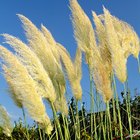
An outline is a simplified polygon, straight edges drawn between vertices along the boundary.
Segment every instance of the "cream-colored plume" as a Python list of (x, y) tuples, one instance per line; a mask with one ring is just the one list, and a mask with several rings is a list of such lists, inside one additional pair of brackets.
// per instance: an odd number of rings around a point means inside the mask
[(62, 97), (58, 96), (56, 102), (55, 100), (54, 107), (55, 107), (57, 111), (59, 111), (65, 115), (67, 116), (68, 114), (68, 107), (66, 99), (64, 95), (60, 96)]
[(4, 65), (3, 64), (4, 76), (9, 87), (9, 88), (8, 92), (10, 96), (14, 101), (15, 104), (20, 108), (24, 107), (23, 106), (22, 101), (19, 97), (18, 99), (17, 93), (18, 95), (18, 91), (14, 85), (14, 83), (12, 83), (12, 81), (11, 76), (8, 74), (7, 67)]
[[(59, 79), (54, 79), (53, 83), (55, 86), (55, 87), (57, 94), (57, 99), (54, 103), (54, 105), (57, 111), (59, 111), (64, 114), (67, 115), (68, 115), (68, 108), (66, 99), (64, 94), (61, 93), (65, 93), (65, 82), (64, 75), (63, 73), (59, 73), (59, 78), (57, 74), (57, 77), (55, 77)], [(57, 61), (60, 66), (61, 66), (60, 58), (60, 54), (58, 50), (59, 48), (57, 47), (57, 43), (53, 37), (51, 33), (45, 26), (41, 25), (41, 30), (46, 39), (47, 43), (48, 41), (48, 46), (46, 47), (48, 47), (52, 50), (53, 54)]]
[(116, 75), (121, 82), (124, 83), (126, 81), (127, 77), (127, 70), (126, 66), (127, 60), (124, 55), (124, 53), (122, 49), (117, 35), (115, 30), (111, 16), (109, 12), (109, 11), (104, 8), (104, 11), (105, 25), (107, 38), (109, 50), (110, 50), (112, 61), (112, 66), (114, 70)]
[(29, 73), (35, 82), (37, 91), (41, 96), (47, 99), (51, 102), (54, 102), (56, 99), (56, 95), (54, 87), (52, 82), (48, 74), (45, 70), (43, 66), (37, 56), (28, 46), (18, 39), (14, 37), (7, 34), (5, 34), (3, 35), (7, 43), (16, 51), (17, 55), (18, 58), (27, 69)]
[(114, 27), (118, 36), (120, 42), (123, 50), (124, 50), (124, 54), (126, 57), (127, 59), (129, 55), (134, 54), (132, 55), (136, 58), (138, 58), (140, 47), (139, 38), (135, 31), (134, 30), (129, 24), (125, 22), (120, 20), (117, 18), (113, 16), (112, 15), (113, 23)]
[[(77, 1), (78, 0), (70, 0), (70, 4), (72, 13), (72, 20), (74, 28), (75, 37), (77, 41), (78, 46), (85, 52), (86, 60), (89, 66), (91, 72), (93, 72), (93, 76), (96, 87), (96, 88), (100, 94), (101, 93), (104, 97), (104, 100), (107, 101), (112, 98), (112, 94), (110, 80), (110, 72), (112, 69), (110, 63), (109, 61), (108, 63), (108, 58), (109, 52), (107, 49), (106, 42), (104, 42), (105, 38), (103, 34), (101, 37), (101, 33), (98, 32), (98, 35), (100, 40), (100, 44), (99, 46), (103, 45), (103, 48), (97, 46), (96, 40), (93, 28), (91, 23), (89, 19), (82, 9), (79, 5)], [(104, 32), (104, 28), (101, 24), (100, 31)], [(104, 52), (105, 49), (108, 54), (108, 55), (102, 56)], [(98, 65), (101, 64), (100, 68), (98, 70)], [(105, 64), (103, 61), (105, 57)], [(101, 21), (97, 21), (98, 19), (95, 21), (99, 22)], [(105, 65), (102, 64), (104, 63)], [(106, 72), (107, 71), (109, 72)], [(105, 74), (107, 75), (104, 75)], [(75, 87), (76, 89), (76, 86)]]
[(59, 80), (63, 82), (63, 85), (65, 82), (61, 80), (63, 79), (59, 79), (61, 74), (62, 75), (63, 75), (62, 70), (60, 65), (57, 61), (54, 55), (53, 54), (52, 50), (51, 50), (47, 41), (45, 37), (41, 31), (37, 29), (37, 27), (28, 19), (22, 15), (18, 15), (24, 26), (23, 26), (26, 32), (27, 39), (29, 43), (29, 47), (33, 50), (41, 61), (44, 67), (49, 74), (50, 78), (51, 76), (52, 81), (55, 80)]
[(93, 55), (99, 55), (97, 49), (96, 39), (95, 36), (93, 28), (91, 23), (88, 17), (78, 3), (77, 0), (70, 0), (70, 6), (72, 13), (72, 20), (74, 28), (74, 32), (76, 40), (78, 45), (85, 53), (86, 58), (86, 62), (87, 62), (91, 70), (92, 68), (93, 70), (92, 63), (93, 59)]
[(5, 65), (4, 69), (6, 69), (6, 75), (7, 73), (9, 77), (10, 75), (10, 84), (11, 82), (13, 87), (14, 86), (16, 93), (15, 93), (18, 98), (21, 102), (22, 101), (23, 106), (26, 108), (32, 119), (33, 119), (43, 126), (47, 129), (48, 134), (50, 134), (52, 130), (51, 122), (46, 113), (45, 107), (42, 101), (42, 100), (41, 96), (37, 93), (36, 88), (35, 82), (34, 81), (28, 73), (27, 69), (23, 66), (13, 54), (5, 48), (1, 46), (0, 47), (0, 57)]
[(98, 44), (100, 55), (102, 58), (105, 68), (106, 66), (106, 71), (110, 72), (108, 73), (110, 77), (112, 70), (112, 64), (111, 55), (110, 51), (108, 47), (108, 43), (106, 33), (106, 27), (105, 29), (104, 25), (101, 20), (96, 14), (95, 12), (92, 12), (93, 16), (93, 20), (95, 24), (96, 28), (96, 32), (97, 36), (96, 34), (98, 40)]
[(104, 61), (100, 60), (97, 59), (95, 63), (94, 61), (94, 64), (93, 77), (96, 88), (99, 93), (101, 93), (105, 102), (109, 101), (112, 97), (113, 93), (111, 87), (111, 83), (110, 70), (109, 72), (107, 68), (104, 64)]
[[(46, 46), (50, 49), (51, 49), (52, 52), (54, 56), (57, 61), (57, 62), (61, 68), (60, 57), (60, 55), (58, 50), (57, 47), (57, 43), (53, 37), (51, 33), (45, 26), (41, 25), (41, 29), (44, 36), (45, 36), (47, 43), (48, 41), (48, 46)], [(57, 71), (57, 75), (54, 80), (55, 80), (54, 82), (56, 87), (57, 86), (58, 86), (58, 87), (60, 91), (58, 92), (65, 93), (65, 84), (64, 73), (63, 75), (62, 70), (58, 69)], [(57, 83), (58, 85), (56, 85), (56, 82), (55, 82), (57, 79)], [(56, 75), (56, 73), (53, 74)]]
[[(65, 90), (65, 81), (63, 73), (61, 66), (59, 62), (56, 58), (53, 53), (54, 53), (54, 49), (50, 48), (52, 47), (50, 42), (54, 42), (54, 41), (51, 35), (46, 31), (44, 27), (41, 27), (44, 29), (42, 29), (45, 35), (39, 30), (37, 28), (30, 20), (25, 17), (21, 15), (18, 15), (22, 22), (24, 26), (25, 32), (26, 30), (26, 35), (29, 43), (29, 47), (33, 50), (40, 60), (43, 65), (45, 69), (48, 73), (52, 81), (55, 88), (57, 94), (57, 98), (61, 96), (64, 96)], [(45, 34), (48, 34), (49, 39), (46, 38), (47, 35)]]
[(62, 61), (62, 63), (63, 63), (66, 70), (66, 73), (68, 78), (70, 82), (71, 87), (74, 95), (77, 100), (81, 99), (82, 95), (82, 89), (80, 83), (82, 77), (81, 66), (82, 61), (81, 63), (82, 56), (81, 51), (78, 47), (76, 55), (75, 62), (72, 62), (72, 61), (68, 52), (67, 51), (62, 45), (58, 44), (58, 49), (60, 53)]
[(0, 107), (0, 125), (4, 134), (10, 137), (13, 130), (13, 128), (11, 122), (10, 117), (8, 113), (5, 108), (5, 106), (4, 108), (1, 104)]
[(52, 50), (53, 54), (58, 62), (59, 64), (60, 62), (60, 54), (59, 54), (57, 49), (56, 48), (56, 42), (51, 33), (45, 26), (41, 25), (41, 30), (46, 39), (47, 43), (48, 41), (48, 46), (46, 47), (48, 47)]
[[(121, 46), (125, 56), (127, 59), (131, 54), (136, 58), (138, 58), (140, 48), (139, 45), (140, 47), (139, 42), (139, 38), (138, 36), (132, 27), (127, 23), (111, 15), (110, 16), (112, 19), (113, 25), (116, 32), (116, 34), (118, 37), (118, 38), (120, 45)], [(99, 17), (102, 21), (103, 23), (105, 20), (104, 15), (99, 15)]]

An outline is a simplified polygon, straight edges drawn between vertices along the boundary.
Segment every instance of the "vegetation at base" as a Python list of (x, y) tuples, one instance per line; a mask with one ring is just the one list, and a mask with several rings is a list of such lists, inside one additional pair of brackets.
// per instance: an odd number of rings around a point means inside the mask
[[(132, 133), (133, 139), (134, 140), (139, 140), (140, 138), (140, 96), (136, 96), (132, 99), (130, 99), (131, 113), (131, 118), (133, 134)], [(94, 138), (92, 137), (91, 139), (91, 121), (91, 114), (87, 111), (85, 107), (85, 103), (83, 101), (81, 110), (78, 110), (78, 114), (80, 123), (80, 132), (81, 140), (94, 140)], [(68, 127), (70, 135), (70, 139), (73, 140), (75, 139), (76, 131), (75, 131), (76, 111), (76, 103), (74, 98), (72, 98), (69, 104), (69, 110), (68, 117), (66, 118), (68, 122)], [(124, 96), (124, 92), (121, 92), (122, 97), (123, 101), (119, 101), (119, 106), (120, 110), (123, 129), (123, 138), (127, 140), (129, 140), (130, 139), (128, 118), (126, 108), (126, 102)], [(106, 131), (108, 131), (109, 127), (107, 126), (106, 119), (106, 111), (100, 111), (92, 114), (95, 115), (96, 126), (97, 128), (96, 130), (98, 139), (102, 140), (103, 139), (103, 135), (102, 124), (106, 127)], [(12, 134), (12, 136), (13, 140), (28, 140), (26, 129), (26, 128), (23, 123), (21, 117), (18, 122), (15, 122), (14, 128)], [(109, 107), (111, 116), (111, 120), (112, 132), (113, 140), (119, 140), (121, 139), (120, 134), (120, 130), (118, 120), (118, 115), (116, 116), (117, 118), (117, 122), (116, 124), (113, 120), (113, 108), (112, 99), (109, 104)], [(30, 140), (38, 140), (42, 139), (40, 137), (38, 125), (34, 122), (32, 126), (27, 126), (27, 128), (29, 135)], [(43, 140), (57, 140), (57, 137), (55, 129), (53, 130), (51, 135), (49, 137), (41, 128), (41, 135)], [(65, 131), (64, 127), (65, 125), (61, 113), (57, 114), (61, 127), (61, 128), (63, 135), (65, 135)], [(6, 136), (2, 131), (2, 127), (0, 130), (0, 140), (11, 140), (11, 137)], [(62, 140), (61, 139), (58, 133), (58, 140)], [(115, 130), (117, 130), (117, 135), (115, 135)], [(106, 132), (106, 134), (106, 140), (108, 137)], [(93, 136), (95, 135), (95, 132), (93, 132)], [(84, 127), (83, 123), (84, 125), (85, 123), (85, 129)], [(128, 96), (128, 91), (127, 94)]]
[[(127, 68), (127, 60), (132, 55), (137, 60), (139, 73), (140, 73), (140, 64), (139, 60), (140, 46), (140, 42), (139, 37), (132, 26), (114, 16), (103, 6), (103, 14), (98, 15), (92, 11), (95, 28), (93, 28), (92, 23), (80, 5), (77, 0), (70, 0), (71, 17), (74, 31), (74, 36), (77, 43), (77, 47), (74, 60), (70, 55), (66, 48), (61, 44), (57, 42), (49, 30), (45, 26), (41, 25), (41, 28), (37, 28), (28, 18), (22, 15), (18, 14), (24, 29), (27, 41), (26, 43), (16, 37), (6, 34), (2, 34), (6, 43), (10, 48), (5, 47), (0, 45), (0, 62), (2, 69), (2, 73), (8, 85), (9, 93), (15, 104), (22, 110), (24, 121), (24, 125), (20, 122), (15, 124), (14, 130), (10, 122), (10, 117), (4, 106), (0, 105), (0, 122), (2, 139), (6, 139), (3, 134), (8, 135), (11, 140), (17, 139), (21, 140), (23, 139), (32, 140), (34, 139), (47, 140), (81, 140), (94, 139), (94, 140), (137, 139), (140, 133), (139, 126), (140, 117), (139, 114), (139, 97), (131, 98), (129, 87)], [(83, 73), (82, 72), (82, 66), (83, 60), (86, 62), (89, 73), (89, 88), (88, 93), (90, 96), (90, 113), (86, 110), (84, 105), (80, 102), (87, 100), (82, 99), (83, 92), (81, 82)], [(119, 100), (117, 89), (116, 78), (121, 82), (124, 91), (121, 93), (123, 101)], [(35, 121), (35, 125), (32, 127), (27, 126), (25, 109), (31, 118)], [(47, 114), (47, 106), (43, 103), (44, 99), (46, 101), (51, 109), (53, 114), (52, 121)], [(68, 92), (67, 90), (69, 85), (74, 98), (72, 98), (70, 104), (67, 104)], [(81, 104), (81, 108), (78, 106)], [(97, 112), (95, 109), (96, 106)]]

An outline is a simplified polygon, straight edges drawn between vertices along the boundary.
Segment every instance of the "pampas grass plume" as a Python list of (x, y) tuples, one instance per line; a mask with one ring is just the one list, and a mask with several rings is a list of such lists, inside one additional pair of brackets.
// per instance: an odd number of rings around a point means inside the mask
[(0, 106), (0, 125), (2, 128), (3, 133), (8, 136), (11, 136), (11, 134), (13, 130), (13, 128), (11, 122), (10, 117), (8, 113), (5, 108), (5, 106), (4, 108), (1, 104)]
[(123, 52), (122, 48), (121, 50), (121, 44), (120, 46), (119, 40), (114, 28), (113, 23), (111, 16), (111, 15), (108, 10), (107, 11), (104, 7), (105, 24), (107, 36), (108, 46), (111, 53), (112, 62), (112, 66), (118, 79), (123, 83), (126, 81), (127, 77), (127, 71), (126, 64), (127, 60), (124, 55)]
[(54, 102), (56, 99), (56, 95), (54, 87), (52, 82), (47, 72), (44, 68), (42, 64), (35, 53), (25, 44), (23, 42), (16, 38), (7, 34), (3, 34), (4, 38), (5, 38), (6, 42), (7, 43), (16, 51), (18, 59), (22, 62), (27, 69), (29, 73), (35, 82), (37, 90), (38, 93), (43, 97), (47, 99), (51, 102)]
[(63, 63), (66, 70), (66, 73), (70, 83), (74, 96), (77, 100), (81, 99), (82, 95), (82, 89), (80, 83), (82, 75), (81, 72), (81, 50), (78, 48), (76, 55), (75, 63), (74, 61), (73, 63), (68, 52), (67, 51), (62, 45), (58, 44), (59, 48), (59, 51), (62, 59), (62, 63)]
[(11, 79), (10, 83), (13, 83), (13, 85), (17, 92), (15, 93), (18, 98), (19, 99), (21, 100), (23, 105), (27, 110), (32, 119), (33, 119), (37, 122), (42, 125), (46, 128), (48, 133), (50, 134), (52, 130), (51, 122), (46, 113), (46, 110), (44, 104), (43, 104), (41, 96), (37, 93), (35, 84), (33, 80), (30, 75), (29, 75), (27, 70), (18, 60), (12, 53), (5, 48), (1, 46), (0, 47), (0, 57), (5, 65), (6, 72), (8, 72), (8, 74), (11, 78), (10, 81)]

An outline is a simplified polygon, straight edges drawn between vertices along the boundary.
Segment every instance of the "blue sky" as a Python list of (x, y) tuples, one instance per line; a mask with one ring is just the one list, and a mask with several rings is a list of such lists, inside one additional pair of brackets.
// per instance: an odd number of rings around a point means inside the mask
[[(76, 42), (73, 36), (73, 30), (70, 18), (69, 0), (10, 0), (0, 0), (0, 34), (7, 33), (18, 37), (26, 42), (26, 40), (23, 29), (21, 23), (16, 14), (22, 14), (27, 17), (39, 28), (41, 23), (49, 29), (53, 35), (57, 42), (59, 42), (65, 46), (70, 53), (72, 57), (74, 57), (76, 48)], [(99, 14), (103, 13), (102, 8), (103, 5), (115, 16), (127, 22), (132, 25), (139, 36), (140, 36), (140, 11), (139, 9), (140, 1), (136, 0), (98, 0), (80, 0), (78, 1), (91, 20), (92, 20), (91, 10), (92, 10)], [(7, 109), (11, 115), (13, 120), (17, 120), (21, 116), (21, 111), (14, 105), (12, 100), (9, 97), (7, 93), (7, 86), (5, 81), (0, 74), (0, 104), (4, 105)], [(129, 86), (132, 91), (136, 88), (140, 90), (139, 86), (140, 82), (140, 77), (138, 73), (137, 62), (133, 57), (130, 57), (128, 61), (128, 74)], [(83, 77), (82, 84), (84, 95), (83, 93), (83, 98), (86, 103), (87, 108), (89, 105), (89, 97), (85, 91), (89, 91), (89, 86), (88, 81), (89, 83), (88, 71), (87, 67), (83, 61)], [(123, 86), (117, 81), (118, 92), (123, 91)], [(4, 41), (2, 37), (0, 37), (0, 45)]]

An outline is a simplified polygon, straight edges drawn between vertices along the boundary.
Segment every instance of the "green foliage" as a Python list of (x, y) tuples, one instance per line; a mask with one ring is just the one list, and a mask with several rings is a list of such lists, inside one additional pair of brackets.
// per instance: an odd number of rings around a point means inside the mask
[[(66, 119), (68, 123), (68, 129), (70, 134), (70, 138), (71, 140), (75, 139), (76, 131), (75, 131), (76, 111), (76, 102), (74, 98), (72, 98), (69, 104), (69, 112), (68, 117), (65, 117), (65, 123), (63, 117), (62, 113), (58, 114), (58, 119), (60, 123), (61, 128), (63, 135), (65, 135), (65, 131)], [(134, 140), (139, 140), (140, 138), (140, 96), (136, 96), (132, 99), (130, 99), (131, 113), (131, 118), (133, 134), (132, 136)], [(87, 112), (87, 111), (83, 102), (81, 109), (77, 111), (79, 112), (78, 113), (80, 124), (80, 134), (81, 140), (89, 140), (94, 139), (90, 137), (91, 135), (91, 126), (91, 118), (91, 114)], [(2, 132), (2, 128), (0, 128), (0, 140), (12, 140), (10, 139), (17, 140), (28, 140), (27, 135), (26, 128), (23, 123), (21, 119), (19, 119), (19, 121), (15, 123), (14, 128), (12, 134), (12, 138), (7, 136)], [(126, 108), (126, 103), (123, 91), (121, 94), (123, 99), (121, 103), (119, 100), (119, 105), (123, 127), (123, 138), (130, 139), (129, 132), (129, 126), (127, 113)], [(99, 112), (93, 113), (94, 116), (95, 114), (97, 130), (96, 128), (98, 138), (100, 135), (100, 140), (105, 139), (103, 138), (102, 121), (104, 126), (107, 125), (106, 120), (106, 111), (103, 111)], [(120, 134), (119, 123), (114, 122), (113, 117), (113, 99), (109, 102), (109, 106), (111, 117), (112, 132), (113, 140), (119, 140), (120, 138)], [(30, 140), (40, 140), (40, 135), (38, 126), (35, 121), (32, 126), (27, 126), (28, 131)], [(56, 140), (57, 138), (56, 131), (55, 128), (50, 136), (46, 135), (43, 130), (40, 130), (42, 137), (43, 140)], [(106, 127), (106, 131), (109, 131), (109, 127)], [(58, 140), (61, 140), (59, 134), (58, 135)], [(116, 136), (115, 131), (116, 129), (118, 133)], [(118, 116), (116, 116), (117, 118), (117, 122), (118, 122)], [(127, 97), (129, 93), (127, 91)], [(107, 139), (107, 132), (106, 134), (105, 133)], [(52, 123), (54, 124), (54, 120)], [(85, 123), (85, 127), (84, 129), (84, 125)], [(116, 105), (115, 108), (117, 108)]]

